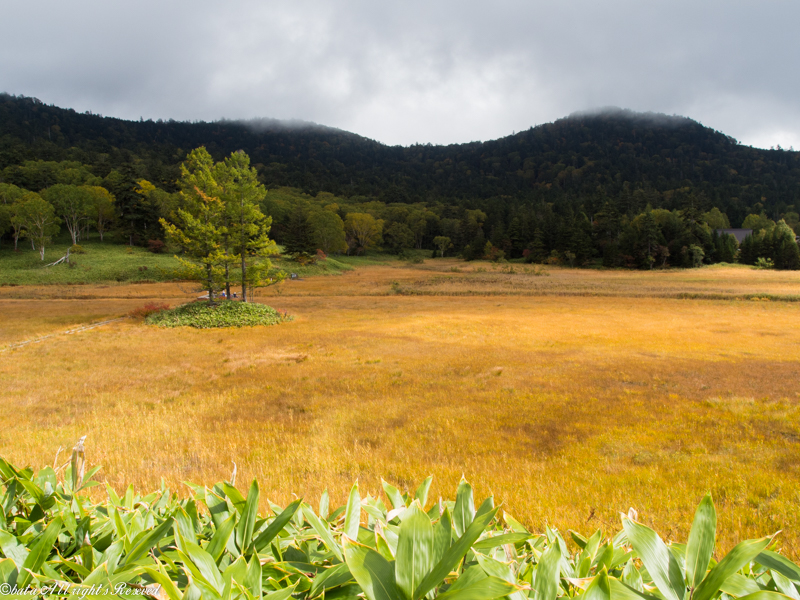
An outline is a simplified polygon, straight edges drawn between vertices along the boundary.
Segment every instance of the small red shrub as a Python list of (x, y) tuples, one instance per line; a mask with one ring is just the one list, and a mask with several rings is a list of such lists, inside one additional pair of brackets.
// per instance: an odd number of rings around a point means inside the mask
[(148, 249), (150, 252), (158, 254), (166, 252), (166, 244), (162, 240), (156, 239), (148, 240)]
[(154, 313), (160, 312), (169, 308), (169, 304), (165, 303), (150, 302), (133, 310), (128, 315), (135, 318), (145, 318)]

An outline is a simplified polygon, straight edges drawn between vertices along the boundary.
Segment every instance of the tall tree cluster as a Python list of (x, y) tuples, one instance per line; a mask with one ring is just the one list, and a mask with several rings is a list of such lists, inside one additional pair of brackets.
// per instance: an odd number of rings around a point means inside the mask
[(277, 246), (268, 236), (272, 220), (261, 212), (260, 204), (267, 191), (258, 181), (256, 172), (250, 165), (248, 156), (242, 152), (235, 152), (217, 164), (203, 146), (191, 152), (181, 167), (179, 206), (174, 209), (169, 220), (162, 217), (160, 221), (168, 240), (183, 251), (178, 259), (183, 264), (187, 278), (202, 280), (208, 293), (208, 302), (213, 303), (217, 293), (224, 288), (227, 298), (232, 298), (231, 285), (240, 285), (243, 301), (248, 301), (248, 291), (262, 283), (272, 267), (268, 257), (277, 253)]

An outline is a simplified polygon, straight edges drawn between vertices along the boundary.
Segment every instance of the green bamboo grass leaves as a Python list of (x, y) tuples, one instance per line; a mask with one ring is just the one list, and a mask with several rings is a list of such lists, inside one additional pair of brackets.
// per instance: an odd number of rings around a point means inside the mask
[(716, 537), (716, 512), (710, 494), (706, 494), (696, 511), (686, 550), (685, 573), (686, 582), (690, 592), (697, 588), (705, 576), (714, 549)]
[(356, 482), (337, 508), (326, 491), (316, 511), (300, 498), (285, 507), (271, 504), (268, 514), (258, 512), (266, 503), (256, 481), (243, 492), (227, 481), (209, 487), (189, 485), (190, 497), (180, 497), (165, 487), (141, 497), (131, 486), (121, 495), (106, 485), (106, 501), (92, 501), (84, 490), (96, 485), (94, 468), (81, 477), (82, 465), (66, 463), (60, 468), (19, 469), (0, 458), (0, 596), (8, 586), (35, 587), (57, 584), (77, 596), (92, 588), (139, 590), (158, 585), (156, 598), (174, 600), (341, 600), (361, 598), (368, 600), (568, 600), (800, 600), (800, 567), (769, 548), (770, 538), (744, 541), (715, 563), (716, 513), (710, 495), (701, 500), (686, 544), (666, 544), (651, 528), (624, 516), (621, 530), (610, 538), (599, 530), (587, 537), (570, 531), (570, 546), (559, 531), (546, 527), (542, 534), (533, 533), (507, 513), (500, 513), (491, 497), (476, 507), (472, 485), (462, 479), (453, 499), (428, 504), (431, 477), (410, 494), (385, 481), (377, 498)]
[(708, 569), (714, 549), (716, 534), (716, 513), (710, 494), (701, 501), (696, 512), (685, 553), (685, 566), (653, 530), (626, 517), (622, 518), (624, 530), (630, 543), (646, 568), (656, 588), (668, 600), (712, 600), (728, 580), (766, 550), (772, 538), (744, 541), (736, 546), (710, 570)]
[[(343, 540), (346, 564), (369, 600), (418, 600), (438, 588), (464, 558), (495, 516), (496, 508), (468, 522), (461, 521), (465, 526), (465, 532), (453, 543), (437, 544), (436, 527), (417, 499), (399, 515), (400, 522), (394, 560), (388, 560), (379, 552), (346, 536)], [(460, 598), (482, 598), (488, 600), (505, 596), (520, 588), (515, 583), (487, 573), (485, 567), (482, 573), (475, 571), (470, 576), (470, 580), (435, 597)], [(401, 508), (402, 496), (393, 493), (396, 508)]]

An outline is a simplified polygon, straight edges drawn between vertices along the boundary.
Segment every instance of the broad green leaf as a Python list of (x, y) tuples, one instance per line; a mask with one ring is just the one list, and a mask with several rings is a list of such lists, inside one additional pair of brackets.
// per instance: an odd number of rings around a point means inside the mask
[(60, 563), (77, 574), (82, 578), (86, 577), (90, 574), (90, 570), (83, 565), (76, 562), (65, 559), (62, 559)]
[(725, 580), (720, 588), (723, 592), (736, 597), (744, 596), (762, 591), (762, 589), (755, 580), (747, 577), (738, 573), (734, 573)]
[(771, 573), (776, 586), (780, 592), (794, 600), (800, 600), (800, 595), (793, 582), (777, 571), (772, 571)]
[(236, 515), (232, 515), (223, 522), (216, 530), (212, 538), (206, 548), (206, 550), (212, 557), (217, 564), (224, 553), (235, 526), (236, 520)]
[(447, 549), (449, 549), (452, 543), (452, 524), (449, 509), (445, 508), (443, 513), (437, 522), (433, 525), (434, 533), (434, 547), (432, 557), (432, 561), (434, 565), (438, 563), (444, 555)]
[(484, 514), (494, 509), (494, 499), (492, 495), (484, 500), (476, 512), (476, 516)]
[(559, 566), (561, 559), (561, 555), (560, 548), (555, 544), (551, 544), (542, 555), (536, 568), (536, 577), (533, 587), (535, 594), (534, 596), (535, 600), (553, 600), (557, 597), (559, 576), (560, 571)]
[(503, 514), (503, 519), (506, 523), (514, 532), (519, 533), (529, 533), (529, 531), (518, 521), (512, 516), (505, 511)]
[(602, 530), (598, 529), (587, 541), (582, 553), (581, 556), (585, 558), (588, 557), (591, 563), (594, 559), (600, 544), (602, 540)]
[(474, 584), (487, 578), (488, 576), (480, 566), (476, 564), (467, 568), (449, 585), (448, 592), (456, 591), (462, 589), (472, 586)]
[(259, 489), (257, 481), (253, 480), (249, 489), (247, 499), (241, 510), (240, 520), (237, 525), (236, 532), (236, 537), (240, 551), (244, 553), (250, 546), (257, 514), (259, 498)]
[(309, 523), (328, 549), (334, 553), (339, 560), (343, 560), (342, 552), (339, 546), (335, 541), (331, 532), (326, 523), (319, 519), (310, 506), (304, 504), (302, 508), (303, 514)]
[(197, 577), (210, 586), (215, 590), (221, 591), (224, 586), (223, 578), (212, 557), (198, 545), (190, 541), (183, 539), (181, 544), (184, 549), (177, 552), (182, 556), (184, 563), (192, 572)]
[(10, 558), (0, 559), (0, 583), (7, 583), (13, 586), (16, 582), (18, 573), (18, 568), (14, 561)]
[(769, 544), (772, 538), (763, 538), (756, 540), (748, 540), (738, 544), (715, 566), (708, 573), (693, 594), (692, 600), (710, 600), (718, 591), (726, 579), (756, 558)]
[(530, 534), (524, 533), (508, 533), (485, 538), (473, 544), (473, 548), (481, 551), (490, 549), (507, 544), (515, 544), (526, 541), (532, 537)]
[(612, 598), (615, 600), (660, 600), (657, 596), (643, 593), (642, 591), (634, 588), (627, 584), (612, 577), (608, 578), (610, 586)]
[(360, 520), (361, 508), (361, 503), (357, 481), (351, 489), (346, 507), (344, 527), (342, 533), (354, 540), (358, 538), (358, 532)]
[(30, 480), (17, 478), (17, 481), (28, 493), (34, 500), (37, 504), (41, 504), (43, 501), (45, 496), (43, 490)]
[(106, 561), (101, 563), (91, 572), (89, 576), (84, 579), (82, 583), (87, 586), (103, 584), (109, 581), (108, 561)]
[(213, 491), (207, 489), (205, 492), (205, 502), (208, 508), (215, 526), (220, 527), (223, 521), (229, 518), (229, 509), (227, 501)]
[(363, 590), (368, 600), (404, 600), (404, 597), (397, 588), (395, 581), (394, 563), (388, 561), (376, 551), (343, 535), (343, 544), (345, 560), (350, 571)]
[(686, 548), (686, 579), (688, 587), (692, 590), (696, 589), (704, 578), (715, 546), (716, 524), (716, 511), (710, 494), (707, 494), (697, 508)]
[[(502, 562), (491, 557), (476, 552), (475, 555), (479, 565), (489, 577), (496, 577), (507, 582), (516, 588), (517, 586), (517, 579), (510, 563)], [(507, 595), (510, 600), (526, 600), (527, 595), (517, 591), (514, 591)]]
[(302, 504), (302, 499), (298, 499), (293, 502), (283, 510), (255, 540), (254, 545), (257, 552), (261, 551), (269, 545), (272, 541), (284, 528), (291, 520)]
[(375, 548), (387, 561), (393, 561), (395, 557), (394, 553), (395, 551), (387, 539), (385, 530), (376, 528), (374, 532), (375, 538)]
[(135, 562), (142, 558), (167, 535), (173, 523), (173, 518), (170, 516), (162, 523), (157, 527), (141, 538), (133, 545), (120, 564), (121, 566), (125, 566)]
[(339, 586), (353, 580), (353, 577), (346, 563), (339, 563), (341, 564), (325, 569), (314, 578), (309, 593), (309, 597), (314, 597), (320, 594), (324, 590)]
[(20, 571), (25, 562), (29, 553), (28, 549), (18, 541), (16, 537), (6, 531), (0, 530), (0, 549), (6, 557), (12, 559), (17, 567)]
[(606, 565), (608, 570), (611, 571), (615, 569), (620, 565), (627, 562), (633, 555), (633, 551), (627, 551), (623, 548), (615, 548), (612, 546), (614, 553), (610, 563)]
[(434, 531), (430, 519), (423, 510), (419, 501), (415, 500), (406, 512), (400, 525), (397, 548), (395, 555), (395, 577), (397, 586), (406, 598), (415, 598), (414, 593), (418, 585), (430, 571), (433, 566), (434, 540)]
[(584, 537), (576, 532), (571, 530), (569, 530), (570, 535), (573, 540), (576, 544), (582, 551), (586, 547), (588, 540)]
[(157, 562), (158, 569), (151, 567), (145, 567), (144, 570), (153, 581), (159, 584), (170, 600), (182, 600), (182, 595), (179, 589), (165, 571), (163, 565), (159, 562)]
[(614, 553), (614, 547), (610, 542), (601, 546), (592, 563), (593, 566), (596, 565), (598, 569), (605, 566), (606, 570), (610, 569), (613, 561)]
[(219, 590), (201, 578), (195, 577), (193, 580), (193, 585), (197, 587), (200, 591), (201, 600), (223, 600), (222, 596), (225, 595), (226, 597), (224, 600), (229, 600), (230, 587), (226, 590), (224, 585)]
[(762, 591), (755, 593), (743, 596), (738, 600), (788, 600), (788, 597), (782, 594), (774, 592), (766, 591)]
[(326, 488), (321, 495), (319, 505), (319, 514), (320, 518), (327, 520), (329, 515), (329, 507), (330, 503), (329, 494)]
[(382, 485), (385, 492), (389, 498), (392, 504), (394, 509), (402, 508), (406, 508), (406, 503), (398, 489), (387, 482), (381, 478)]
[(117, 569), (121, 558), (124, 552), (124, 544), (122, 540), (117, 540), (109, 545), (96, 562), (97, 564), (106, 563), (106, 570), (110, 577)]
[(181, 536), (188, 540), (197, 543), (197, 538), (194, 527), (194, 524), (191, 518), (182, 507), (178, 507), (174, 514), (175, 520), (175, 524)]
[(62, 527), (62, 522), (61, 518), (55, 518), (47, 527), (35, 540), (21, 568), (18, 577), (17, 584), (19, 588), (24, 588), (31, 580), (31, 572), (38, 572), (48, 557), (57, 539)]
[(227, 497), (232, 503), (237, 511), (242, 514), (246, 500), (239, 490), (227, 483), (222, 483), (222, 489)]
[(639, 592), (643, 592), (644, 588), (642, 578), (632, 559), (629, 559), (622, 573), (622, 581), (628, 586)]
[(203, 600), (201, 591), (191, 580), (185, 590), (182, 600)]
[(661, 539), (652, 529), (623, 517), (623, 526), (629, 541), (641, 559), (659, 591), (665, 596), (666, 600), (683, 600), (685, 595), (685, 585), (683, 573), (680, 566), (675, 558)]
[(268, 600), (289, 600), (296, 589), (298, 585), (299, 581), (294, 584), (284, 589), (280, 590), (270, 593), (265, 594), (264, 598)]
[(457, 541), (446, 550), (442, 558), (420, 584), (414, 594), (414, 598), (421, 598), (441, 583), (455, 566), (459, 563), (483, 532), (485, 528), (493, 519), (498, 509), (494, 509), (488, 513), (476, 517), (464, 533)]
[(611, 600), (611, 589), (607, 571), (604, 567), (599, 574), (595, 576), (590, 584), (586, 589), (583, 595), (580, 596), (581, 600)]
[(427, 499), (433, 476), (432, 475), (427, 477), (417, 489), (415, 493), (415, 499), (419, 500), (420, 503), (423, 508), (427, 503)]
[(221, 570), (223, 580), (234, 579), (243, 582), (246, 576), (248, 564), (244, 557), (240, 555), (223, 570)]
[(800, 582), (800, 567), (783, 556), (773, 551), (766, 550), (758, 555), (754, 561), (768, 568), (772, 571), (776, 571), (780, 573), (785, 577), (796, 582)]
[(461, 481), (458, 487), (455, 507), (453, 513), (453, 525), (457, 536), (462, 536), (472, 522), (475, 517), (476, 512), (474, 506), (473, 491), (471, 485), (462, 477)]
[(452, 588), (446, 592), (437, 596), (437, 600), (493, 600), (506, 597), (519, 589), (519, 588), (500, 578), (492, 576), (487, 576), (467, 586), (454, 589)]
[(255, 598), (262, 598), (262, 569), (258, 555), (254, 554), (249, 561), (246, 576), (244, 582), (245, 586)]
[(577, 577), (582, 579), (588, 577), (589, 573), (591, 569), (591, 560), (590, 556), (585, 555), (585, 553), (581, 553), (578, 558), (576, 562), (577, 569)]
[(13, 479), (21, 474), (9, 463), (9, 462), (2, 458), (0, 458), (0, 475), (2, 475), (2, 479), (9, 480)]

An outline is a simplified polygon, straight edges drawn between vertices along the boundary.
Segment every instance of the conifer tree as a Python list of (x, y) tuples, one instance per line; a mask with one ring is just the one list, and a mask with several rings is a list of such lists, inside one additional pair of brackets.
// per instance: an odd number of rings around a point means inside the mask
[[(261, 213), (260, 204), (266, 194), (266, 189), (259, 183), (255, 169), (250, 166), (250, 159), (243, 151), (233, 153), (215, 168), (215, 173), (222, 192), (229, 231), (228, 236), (230, 251), (240, 262), (240, 280), (243, 303), (248, 301), (247, 289), (262, 282), (263, 274), (272, 269), (268, 256), (277, 253), (277, 245), (267, 236), (273, 219)], [(226, 283), (228, 291), (227, 296), (230, 297), (229, 279)]]
[(547, 257), (547, 249), (544, 242), (542, 230), (537, 228), (534, 234), (534, 239), (531, 245), (531, 256), (532, 262), (539, 263), (543, 263)]
[(191, 152), (182, 166), (180, 184), (184, 207), (177, 210), (177, 223), (170, 223), (164, 219), (160, 219), (168, 240), (182, 248), (183, 256), (177, 257), (187, 270), (189, 277), (196, 277), (203, 280), (207, 291), (209, 304), (213, 304), (215, 294), (220, 288), (221, 265), (225, 259), (222, 249), (223, 238), (227, 233), (223, 225), (225, 209), (221, 196), (221, 190), (213, 175), (214, 164), (212, 158), (205, 148), (201, 147)]

